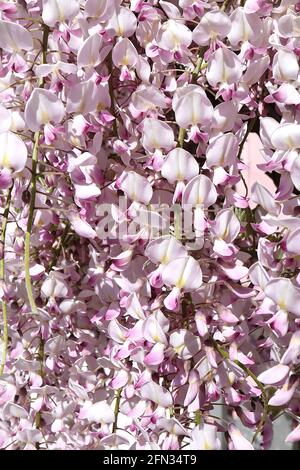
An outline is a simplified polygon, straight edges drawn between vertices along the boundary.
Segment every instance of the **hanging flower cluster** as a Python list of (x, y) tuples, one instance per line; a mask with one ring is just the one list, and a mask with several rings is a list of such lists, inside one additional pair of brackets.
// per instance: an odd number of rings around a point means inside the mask
[[(291, 418), (290, 434), (282, 436), (282, 442), (300, 441), (300, 209), (300, 87), (299, 83), (300, 21), (298, 0), (217, 0), (11, 0), (0, 3), (0, 188), (2, 226), (0, 252), (1, 339), (0, 394), (0, 449), (221, 449), (266, 449), (271, 446), (274, 421), (284, 413)], [(258, 150), (249, 142), (257, 133)], [(216, 407), (225, 409), (222, 418), (216, 415)]]

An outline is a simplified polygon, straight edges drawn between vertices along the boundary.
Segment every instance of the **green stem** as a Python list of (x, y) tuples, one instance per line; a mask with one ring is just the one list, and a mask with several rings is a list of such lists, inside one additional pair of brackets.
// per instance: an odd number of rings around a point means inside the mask
[(180, 240), (182, 236), (182, 220), (181, 213), (177, 208), (177, 204), (174, 211), (174, 235), (177, 240)]
[(182, 304), (182, 312), (183, 324), (183, 328), (187, 329), (188, 331), (189, 327), (189, 309), (193, 308), (193, 313), (194, 311), (194, 305), (193, 305), (191, 293), (185, 293), (184, 298)]
[[(258, 387), (261, 391), (262, 393), (262, 397), (267, 399), (267, 395), (264, 388), (263, 384), (258, 380), (256, 376), (248, 367), (243, 364), (238, 360), (234, 360), (231, 362), (233, 362), (237, 365), (254, 380)], [(229, 353), (224, 349), (213, 339), (212, 338), (212, 342), (215, 348), (224, 359), (231, 360), (229, 356)]]
[(192, 83), (195, 84), (197, 83), (197, 81), (201, 68), (203, 60), (203, 57), (199, 56), (201, 57), (198, 57), (196, 65), (192, 73)]
[(122, 389), (123, 388), (121, 388), (116, 391), (116, 400), (115, 404), (114, 413), (115, 417), (112, 429), (112, 433), (115, 433), (117, 429), (118, 419), (120, 404)]
[(194, 69), (192, 72), (192, 83), (195, 84), (196, 84), (202, 67), (203, 60), (203, 56), (206, 48), (204, 47), (200, 47), (198, 53), (198, 57), (195, 68)]
[[(31, 193), (30, 202), (25, 240), (25, 252), (24, 256), (25, 272), (25, 282), (28, 300), (33, 313), (37, 313), (37, 309), (33, 293), (30, 271), (30, 249), (31, 233), (33, 225), (34, 217), (36, 193), (37, 174), (37, 170), (39, 147), (40, 131), (36, 131), (34, 135), (34, 144), (32, 156), (32, 166)], [(50, 30), (47, 25), (43, 24), (42, 54), (42, 64), (47, 63), (46, 59), (48, 43), (48, 39)], [(42, 89), (44, 86), (44, 78), (40, 78), (39, 85)]]
[[(31, 187), (29, 211), (25, 236), (24, 260), (25, 270), (25, 282), (28, 300), (33, 313), (38, 313), (33, 292), (30, 270), (30, 256), (31, 234), (33, 226), (34, 218), (38, 174), (37, 170), (39, 150), (40, 131), (36, 131), (34, 134), (34, 143), (32, 155), (32, 166), (31, 171), (32, 175), (31, 182)], [(47, 55), (48, 41), (50, 30), (47, 25), (43, 24), (42, 55), (41, 64), (47, 64)], [(43, 369), (44, 355), (44, 342), (42, 338), (40, 341), (39, 348), (40, 375), (43, 379), (44, 373)], [(41, 413), (40, 411), (36, 413), (35, 420), (36, 427), (39, 429), (41, 426)], [(39, 87), (43, 88), (45, 83), (43, 77), (39, 81)], [(40, 450), (40, 444), (36, 442), (36, 449)]]
[[(3, 252), (2, 257), (0, 261), (0, 279), (4, 284), (5, 272), (5, 244), (6, 232), (10, 207), (12, 190), (13, 189), (13, 185), (9, 188), (6, 203), (3, 215), (2, 227), (0, 240), (2, 245)], [(0, 369), (0, 377), (3, 373), (5, 365), (8, 347), (8, 327), (7, 304), (3, 297), (2, 302), (3, 326), (3, 339), (1, 360)]]
[(230, 5), (232, 0), (225, 0), (221, 8), (222, 11), (225, 11), (228, 6)]
[(186, 131), (184, 128), (179, 128), (178, 139), (178, 143), (179, 147), (183, 148), (184, 143), (184, 139)]
[(112, 57), (112, 53), (111, 51), (108, 57), (108, 65), (110, 77), (109, 78), (109, 90), (111, 101), (111, 112), (115, 119), (114, 118), (113, 125), (113, 130), (114, 136), (118, 137), (117, 121), (116, 117), (115, 102), (114, 94), (113, 77), (113, 68)]
[[(42, 49), (42, 64), (46, 64), (47, 62), (47, 57), (48, 41), (50, 30), (50, 28), (45, 24), (43, 24), (43, 30)], [(40, 86), (43, 87), (44, 85), (44, 78), (41, 78), (40, 82)]]
[(39, 350), (38, 354), (40, 363), (40, 375), (43, 379), (44, 375), (44, 369), (43, 365), (44, 357), (44, 341), (42, 338), (39, 345)]
[(257, 117), (256, 115), (255, 117), (254, 117), (248, 121), (247, 125), (247, 129), (243, 139), (240, 145), (239, 150), (237, 157), (238, 161), (240, 159), (244, 145), (247, 139), (255, 124)]
[(201, 411), (199, 410), (198, 409), (195, 413), (195, 422), (196, 426), (199, 426), (201, 423)]
[[(247, 129), (245, 135), (240, 145), (239, 150), (237, 157), (237, 158), (239, 161), (243, 150), (244, 145), (247, 139), (255, 124), (257, 117), (258, 116), (256, 116), (249, 121), (248, 120)], [(247, 197), (249, 192), (247, 184), (245, 179), (242, 173), (242, 171), (240, 171), (240, 176), (245, 188), (245, 197)]]
[(37, 309), (33, 293), (30, 271), (30, 247), (31, 233), (33, 225), (35, 205), (36, 193), (36, 187), (37, 177), (36, 173), (38, 157), (39, 141), (40, 135), (40, 131), (36, 131), (34, 137), (34, 145), (32, 157), (32, 170), (31, 191), (29, 211), (28, 218), (27, 227), (25, 237), (25, 255), (24, 259), (25, 265), (25, 282), (27, 294), (30, 306), (33, 313), (37, 313)]
[[(238, 360), (233, 360), (233, 362), (241, 368), (246, 374), (252, 378), (260, 390), (262, 394), (263, 410), (262, 416), (256, 431), (252, 440), (253, 443), (257, 436), (262, 430), (264, 424), (266, 420), (268, 413), (268, 396), (263, 385), (252, 371)], [(213, 342), (214, 347), (225, 360), (230, 360), (228, 352), (221, 347), (215, 340), (211, 338), (212, 344)]]

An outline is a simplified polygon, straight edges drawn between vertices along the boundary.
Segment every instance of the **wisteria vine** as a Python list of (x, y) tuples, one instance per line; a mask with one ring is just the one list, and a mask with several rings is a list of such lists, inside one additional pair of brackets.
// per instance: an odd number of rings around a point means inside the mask
[(300, 9), (299, 1), (245, 0), (11, 0), (0, 3), (0, 182), (1, 216), (0, 255), (1, 332), (0, 349), (0, 448), (10, 450), (92, 449), (233, 450), (270, 449), (275, 421), (283, 415), (289, 417), (290, 431), (281, 442), (296, 443), (300, 440), (300, 208), (300, 95), (299, 91)]

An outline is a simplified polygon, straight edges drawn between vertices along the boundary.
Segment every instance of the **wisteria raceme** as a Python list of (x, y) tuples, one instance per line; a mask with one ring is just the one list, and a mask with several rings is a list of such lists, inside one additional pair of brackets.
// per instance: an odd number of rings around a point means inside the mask
[(1, 297), (0, 448), (10, 450), (76, 449), (229, 450), (270, 449), (275, 421), (284, 415), (289, 417), (290, 431), (281, 436), (281, 445), (300, 441), (300, 193), (300, 119), (299, 44), (300, 8), (298, 1), (246, 0), (60, 0), (0, 1), (0, 195), (1, 201), (0, 290)]

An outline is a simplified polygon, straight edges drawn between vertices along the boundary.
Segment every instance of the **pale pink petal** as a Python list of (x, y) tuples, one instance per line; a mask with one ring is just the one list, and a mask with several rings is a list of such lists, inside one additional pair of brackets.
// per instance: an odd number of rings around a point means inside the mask
[(10, 130), (12, 125), (12, 116), (9, 110), (7, 110), (4, 106), (0, 106), (0, 132), (6, 132)]
[(123, 344), (126, 340), (128, 335), (128, 329), (123, 326), (116, 320), (111, 320), (108, 327), (108, 332), (110, 336), (113, 340), (119, 344)]
[(185, 150), (181, 148), (177, 148), (170, 151), (165, 160), (161, 169), (161, 173), (163, 177), (167, 179), (170, 183), (174, 183), (176, 181), (182, 181), (184, 180), (189, 181), (199, 173), (199, 166), (196, 160), (190, 153)]
[(162, 273), (162, 277), (165, 284), (169, 286), (174, 286), (187, 292), (195, 290), (199, 288), (202, 284), (202, 272), (199, 264), (193, 257), (189, 256), (182, 258), (176, 259), (167, 264)]
[(132, 95), (131, 100), (134, 106), (137, 110), (141, 112), (145, 112), (157, 108), (163, 108), (167, 107), (165, 95), (157, 88), (151, 85), (140, 85), (137, 89)]
[(249, 87), (258, 82), (263, 74), (267, 70), (270, 63), (270, 59), (269, 56), (264, 56), (259, 58), (252, 61), (251, 62), (248, 67), (242, 78), (243, 83), (247, 85)]
[(4, 132), (0, 134), (0, 168), (10, 170), (14, 172), (19, 172), (23, 170), (26, 164), (27, 160), (27, 150), (26, 146), (21, 138), (15, 134), (11, 132)]
[(240, 223), (238, 219), (233, 210), (229, 209), (222, 209), (218, 214), (215, 220), (215, 223), (213, 227), (213, 231), (215, 236), (223, 240), (227, 243), (232, 242), (238, 235), (240, 231)]
[(236, 158), (238, 151), (238, 143), (237, 139), (235, 135), (231, 133), (227, 133), (219, 136), (212, 140), (209, 145), (206, 152), (206, 163), (208, 168), (216, 166), (220, 166), (222, 167), (234, 164), (236, 162)]
[(300, 351), (300, 330), (298, 330), (293, 334), (288, 347), (281, 359), (281, 363), (284, 364), (289, 364), (290, 362), (297, 363), (299, 359)]
[(79, 11), (80, 5), (79, 0), (43, 0), (42, 16), (44, 23), (50, 26), (54, 26), (58, 22), (64, 22), (77, 15)]
[(108, 28), (112, 28), (116, 35), (122, 37), (129, 37), (133, 35), (136, 29), (137, 21), (136, 17), (132, 11), (122, 6), (120, 8), (114, 9), (114, 13), (110, 15), (108, 23), (106, 27)]
[(145, 254), (155, 263), (167, 264), (170, 261), (177, 258), (185, 256), (187, 253), (186, 249), (183, 246), (176, 238), (170, 235), (166, 235), (150, 242), (147, 247)]
[(152, 348), (150, 352), (146, 355), (144, 359), (144, 363), (149, 366), (154, 365), (158, 365), (162, 363), (164, 359), (164, 352), (165, 346), (161, 343), (156, 343)]
[(115, 417), (114, 413), (112, 409), (107, 403), (106, 401), (100, 401), (91, 405), (87, 410), (83, 418), (83, 419), (87, 419), (89, 422), (109, 424), (114, 422)]
[(181, 293), (180, 289), (176, 287), (173, 287), (173, 288), (169, 294), (165, 297), (164, 302), (165, 307), (169, 310), (174, 311), (179, 311)]
[(272, 133), (271, 140), (272, 144), (276, 149), (283, 150), (289, 150), (293, 149), (300, 148), (300, 125), (287, 123), (288, 124), (282, 124)]
[(194, 335), (190, 332), (186, 330), (182, 329), (174, 332), (170, 335), (170, 345), (178, 356), (183, 360), (188, 360), (199, 352), (201, 348), (201, 343), (200, 338)]
[(286, 247), (287, 251), (298, 255), (300, 254), (300, 228), (290, 232), (286, 240)]
[(64, 116), (65, 112), (63, 104), (59, 98), (53, 93), (51, 91), (40, 88), (35, 88), (32, 93), (26, 105), (25, 110), (25, 118), (26, 124), (30, 130), (35, 131), (39, 130), (42, 125), (49, 123), (53, 123), (55, 124), (60, 123)]
[(241, 432), (235, 425), (231, 424), (228, 427), (228, 432), (233, 444), (233, 450), (254, 450), (254, 449), (251, 443), (243, 436)]
[(199, 175), (194, 178), (187, 184), (182, 197), (182, 203), (185, 205), (190, 205), (194, 207), (198, 205), (202, 206), (206, 208), (212, 205), (216, 202), (217, 198), (217, 192), (215, 187), (211, 181), (207, 176), (203, 175)]
[(294, 430), (290, 433), (288, 435), (285, 440), (285, 442), (290, 442), (292, 443), (300, 441), (300, 424), (298, 424)]
[(234, 46), (248, 41), (252, 44), (258, 46), (261, 42), (263, 38), (263, 24), (261, 19), (258, 15), (254, 13), (250, 15), (246, 14), (242, 7), (237, 7), (230, 16), (230, 19), (232, 23), (232, 27), (228, 36), (230, 43)]
[(227, 36), (230, 31), (231, 27), (231, 22), (227, 14), (221, 11), (212, 11), (214, 10), (208, 12), (202, 17), (200, 22), (193, 31), (193, 40), (196, 44), (203, 45), (209, 44), (209, 42), (217, 37), (223, 38), (223, 37)]
[(271, 280), (270, 280), (265, 289), (265, 295), (273, 300), (278, 306), (282, 310), (290, 312), (295, 314), (296, 316), (300, 316), (300, 288), (295, 286), (290, 279), (286, 278), (276, 278)]
[(102, 43), (102, 39), (100, 35), (96, 33), (86, 39), (78, 51), (77, 60), (78, 67), (85, 67), (89, 66), (96, 67), (100, 62), (100, 54), (99, 54)]
[(119, 370), (111, 381), (109, 385), (115, 390), (125, 386), (127, 384), (128, 380), (128, 372), (125, 370)]
[(17, 52), (23, 49), (27, 51), (31, 50), (33, 47), (33, 42), (32, 37), (29, 31), (19, 24), (12, 22), (8, 21), (0, 20), (0, 48), (8, 52)]
[(179, 48), (184, 45), (188, 47), (192, 41), (192, 33), (188, 27), (181, 22), (171, 19), (162, 24), (158, 32), (157, 37), (157, 42), (160, 47), (167, 50), (175, 50)]
[(252, 186), (251, 191), (251, 200), (264, 208), (266, 212), (276, 215), (279, 211), (279, 207), (277, 206), (273, 196), (270, 191), (261, 184), (257, 182)]
[(221, 103), (214, 108), (211, 126), (214, 130), (214, 136), (220, 132), (227, 132), (232, 130), (237, 114), (237, 107), (234, 101), (230, 101)]
[(97, 87), (96, 83), (92, 79), (86, 80), (88, 81), (81, 82), (70, 88), (67, 98), (67, 102), (66, 109), (67, 113), (77, 113), (83, 115), (94, 111), (97, 109), (97, 105), (99, 105), (99, 90), (101, 90), (100, 86)]
[(111, 17), (114, 10), (115, 4), (110, 0), (87, 0), (85, 4), (85, 11), (89, 17), (96, 17), (100, 23), (101, 22), (106, 21)]
[(170, 150), (174, 145), (174, 133), (172, 129), (168, 124), (153, 118), (146, 118), (143, 122), (143, 127), (142, 144), (145, 149), (151, 152), (155, 151), (157, 149), (165, 149)]
[(288, 376), (289, 372), (289, 367), (282, 364), (277, 364), (277, 365), (259, 374), (258, 379), (261, 382), (265, 384), (276, 384), (281, 382)]
[(81, 236), (85, 238), (95, 238), (97, 235), (95, 231), (88, 222), (87, 222), (81, 218), (79, 214), (75, 212), (71, 212), (68, 217), (71, 224), (76, 233)]
[(213, 114), (213, 108), (203, 89), (199, 86), (195, 85), (188, 85), (178, 89), (173, 96), (172, 106), (175, 113), (175, 119), (179, 126), (183, 128), (187, 128), (192, 125), (202, 124), (206, 124), (210, 122)]
[(148, 341), (152, 343), (160, 343), (166, 345), (167, 343), (167, 339), (162, 327), (157, 319), (154, 315), (149, 315), (151, 316), (147, 317), (143, 324), (143, 332), (144, 338)]
[(274, 78), (277, 80), (282, 81), (297, 80), (298, 75), (299, 71), (299, 67), (298, 60), (296, 55), (293, 51), (286, 49), (288, 48), (282, 49), (280, 48), (273, 58), (272, 70)]
[(255, 262), (249, 269), (249, 276), (251, 281), (254, 286), (258, 286), (262, 288), (260, 289), (265, 289), (266, 286), (269, 280), (269, 277), (267, 272), (264, 268), (260, 262)]
[(298, 386), (298, 379), (296, 375), (290, 377), (282, 388), (276, 391), (274, 395), (270, 398), (269, 402), (268, 402), (270, 406), (282, 406), (288, 403), (292, 398)]
[(157, 405), (161, 406), (165, 408), (172, 406), (173, 402), (172, 396), (170, 392), (166, 389), (158, 384), (152, 381), (150, 381), (141, 387), (140, 392), (141, 397), (144, 399), (150, 400), (157, 404)]
[(128, 38), (123, 38), (117, 42), (117, 43), (114, 47), (112, 53), (112, 59), (115, 66), (118, 67), (125, 66), (129, 68), (133, 68), (137, 63), (138, 55), (136, 48)]
[(149, 203), (152, 198), (153, 194), (153, 190), (150, 184), (146, 178), (135, 172), (130, 171), (124, 173), (121, 180), (120, 184), (120, 188), (132, 201), (136, 201), (142, 203), (146, 205)]
[(237, 55), (232, 51), (224, 47), (219, 47), (211, 56), (209, 60), (208, 68), (206, 76), (208, 81), (210, 85), (215, 87), (219, 85), (224, 83), (231, 84), (237, 82), (241, 78), (242, 74), (242, 65)]

